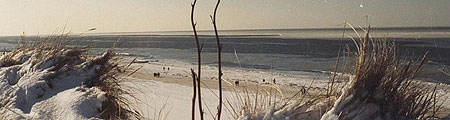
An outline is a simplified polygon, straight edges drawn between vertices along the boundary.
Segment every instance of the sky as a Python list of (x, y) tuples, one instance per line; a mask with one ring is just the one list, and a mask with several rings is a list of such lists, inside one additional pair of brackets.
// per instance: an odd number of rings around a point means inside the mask
[[(364, 25), (366, 18), (363, 16), (369, 16), (369, 21), (373, 27), (403, 27), (426, 26), (450, 26), (450, 0), (222, 0), (217, 17), (217, 22), (219, 29), (271, 29), (294, 28), (334, 28), (341, 27), (344, 20), (354, 25)], [(190, 19), (190, 5), (193, 0), (0, 0), (0, 36), (11, 35), (19, 35), (24, 32), (26, 35), (47, 34), (53, 34), (63, 29), (67, 32), (78, 33), (85, 33), (92, 28), (96, 28), (96, 32), (125, 32), (148, 31), (178, 31), (191, 30)], [(199, 29), (206, 30), (212, 29), (211, 22), (209, 16), (212, 14), (216, 0), (198, 0), (198, 4), (196, 7), (196, 19)]]

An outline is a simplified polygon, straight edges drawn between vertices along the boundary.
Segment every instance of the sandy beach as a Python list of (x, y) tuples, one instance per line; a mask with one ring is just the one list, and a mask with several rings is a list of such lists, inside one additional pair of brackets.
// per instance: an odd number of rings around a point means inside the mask
[[(192, 79), (188, 71), (190, 67), (194, 68), (194, 65), (178, 66), (163, 61), (137, 64), (131, 65), (135, 68), (140, 68), (142, 69), (130, 76), (134, 85), (130, 86), (140, 86), (139, 90), (143, 95), (138, 95), (143, 102), (148, 103), (154, 103), (154, 105), (146, 105), (138, 104), (140, 109), (144, 112), (144, 116), (148, 118), (155, 118), (161, 110), (166, 114), (169, 114), (167, 119), (180, 119), (190, 117), (190, 113), (192, 92)], [(281, 90), (284, 98), (287, 98), (301, 92), (302, 88), (311, 85), (312, 87), (308, 90), (308, 94), (314, 94), (318, 92), (326, 92), (326, 79), (305, 79), (305, 81), (296, 82), (295, 84), (304, 84), (304, 86), (298, 85), (291, 85), (294, 84), (281, 80), (289, 80), (289, 75), (278, 74), (279, 82), (275, 87), (269, 80), (262, 84), (262, 81), (257, 81), (251, 78), (247, 81), (241, 79), (239, 86), (234, 85), (234, 80), (239, 80), (238, 78), (230, 77), (230, 75), (224, 74), (225, 78), (230, 79), (225, 82), (223, 87), (225, 91), (224, 95), (227, 100), (232, 100), (236, 91), (243, 94), (246, 90), (253, 94), (260, 90), (266, 90), (281, 98), (281, 96), (277, 90)], [(211, 113), (215, 113), (215, 106), (217, 106), (218, 94), (217, 88), (218, 86), (217, 79), (214, 78), (214, 67), (206, 66), (204, 72), (202, 82), (202, 90), (205, 95), (203, 99), (207, 102), (204, 104), (209, 106), (211, 111), (206, 111), (208, 115), (208, 119), (212, 119)], [(450, 111), (450, 102), (446, 101), (443, 105), (443, 111), (439, 112), (437, 116), (448, 116)], [(439, 95), (443, 95), (439, 100), (445, 100), (450, 95), (444, 94), (450, 87), (446, 86), (443, 86), (438, 89)], [(154, 77), (152, 73), (160, 72), (162, 77)], [(243, 74), (254, 74), (259, 75), (258, 72), (253, 72), (247, 71)], [(170, 67), (169, 71), (161, 69), (163, 67)], [(224, 73), (233, 73), (233, 71), (224, 70)], [(225, 113), (225, 117), (231, 117), (229, 113)], [(187, 111), (182, 114), (175, 111), (183, 111)], [(428, 86), (432, 86), (433, 84), (427, 82)], [(336, 85), (341, 87), (341, 82)]]
[[(223, 86), (224, 90), (228, 91), (243, 90), (255, 91), (258, 89), (264, 89), (268, 91), (277, 91), (278, 88), (284, 95), (289, 96), (293, 95), (303, 89), (308, 89), (312, 93), (320, 91), (325, 91), (325, 89), (328, 79), (311, 76), (300, 76), (302, 77), (287, 74), (277, 73), (269, 73), (256, 70), (252, 71), (225, 69), (223, 80), (224, 78)], [(135, 78), (149, 80), (153, 80), (162, 82), (166, 83), (177, 84), (192, 87), (192, 78), (190, 72), (190, 68), (195, 68), (195, 65), (189, 65), (182, 63), (171, 64), (173, 61), (168, 60), (166, 61), (163, 60), (159, 62), (142, 63), (132, 64), (132, 68), (141, 68), (138, 71), (130, 76)], [(218, 89), (217, 68), (213, 66), (204, 66), (202, 73), (202, 85), (207, 89)], [(160, 77), (153, 76), (154, 73), (161, 73)], [(235, 81), (239, 81), (239, 85), (235, 85)], [(161, 68), (170, 68), (170, 70), (165, 70)], [(342, 84), (338, 83), (336, 86), (340, 86)], [(273, 79), (276, 79), (275, 83), (273, 83)]]
[[(187, 72), (192, 65), (179, 66), (161, 61), (159, 62), (154, 62), (137, 64), (133, 64), (131, 68), (141, 68), (139, 71), (126, 78), (131, 80), (127, 84), (132, 90), (137, 91), (137, 95), (141, 102), (136, 102), (138, 107), (143, 113), (143, 117), (150, 119), (157, 119), (161, 110), (165, 114), (169, 114), (167, 117), (168, 120), (177, 119), (184, 119), (190, 117), (192, 93), (192, 79), (189, 73)], [(279, 80), (276, 85), (268, 80), (266, 82), (258, 81), (248, 76), (249, 80), (239, 79), (240, 76), (232, 76), (237, 71), (224, 70), (225, 82), (223, 83), (224, 93), (224, 99), (231, 103), (238, 102), (236, 99), (236, 93), (241, 94), (246, 94), (247, 92), (252, 95), (256, 94), (257, 92), (270, 93), (274, 98), (279, 100), (288, 98), (296, 94), (301, 94), (303, 86), (298, 86), (286, 87), (290, 85), (285, 81), (281, 81), (284, 79), (289, 80), (289, 78), (280, 74), (276, 75), (266, 75), (269, 76), (276, 76)], [(207, 119), (213, 119), (211, 113), (215, 114), (218, 100), (218, 84), (217, 79), (213, 77), (216, 69), (213, 67), (205, 66), (202, 76), (202, 98), (208, 108), (205, 109)], [(314, 85), (316, 87), (312, 87), (308, 90), (308, 94), (314, 94), (317, 92), (324, 92), (324, 87), (317, 87), (319, 85)], [(233, 119), (230, 113), (231, 108), (224, 104), (224, 110), (223, 117), (229, 119)], [(260, 74), (268, 74), (266, 73), (252, 72), (246, 71), (249, 76), (260, 76)], [(320, 83), (324, 83), (324, 81), (317, 80), (312, 80), (308, 82)], [(161, 77), (154, 77), (152, 73), (161, 73)], [(170, 67), (169, 71), (161, 69), (163, 67)], [(234, 85), (234, 81), (240, 81), (238, 86)], [(311, 85), (311, 83), (303, 83), (307, 86)], [(195, 117), (199, 117), (197, 113)], [(238, 71), (242, 73), (244, 71)]]

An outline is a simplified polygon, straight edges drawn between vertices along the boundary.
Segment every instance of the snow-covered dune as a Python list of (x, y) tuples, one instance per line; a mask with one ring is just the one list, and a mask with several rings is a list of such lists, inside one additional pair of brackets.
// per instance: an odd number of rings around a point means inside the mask
[(106, 93), (102, 91), (98, 84), (98, 80), (103, 74), (100, 70), (110, 60), (112, 52), (109, 51), (100, 56), (88, 58), (83, 55), (84, 49), (69, 49), (49, 43), (41, 43), (39, 44), (33, 44), (26, 46), (22, 46), (2, 56), (0, 60), (0, 113), (4, 118), (9, 119), (87, 119), (99, 117), (103, 109), (102, 104), (107, 98)]

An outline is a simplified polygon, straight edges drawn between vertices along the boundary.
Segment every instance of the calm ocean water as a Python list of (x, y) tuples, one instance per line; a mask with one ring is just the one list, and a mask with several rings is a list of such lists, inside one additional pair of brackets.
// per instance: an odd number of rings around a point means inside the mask
[[(272, 30), (249, 30), (221, 31), (221, 40), (223, 44), (223, 62), (225, 67), (240, 68), (235, 55), (236, 51), (243, 69), (275, 70), (279, 72), (292, 73), (296, 71), (310, 72), (333, 71), (340, 45), (345, 47), (349, 47), (351, 51), (355, 50), (354, 43), (349, 37), (353, 37), (357, 39), (357, 35), (351, 30), (345, 30), (344, 40), (342, 37), (344, 30), (340, 29), (276, 29)], [(143, 59), (168, 59), (191, 63), (196, 63), (196, 49), (195, 42), (190, 31), (181, 31), (179, 32), (152, 32), (118, 33), (110, 33), (74, 35), (68, 39), (69, 44), (74, 44), (93, 45), (92, 51), (103, 50), (110, 47), (119, 39), (118, 46), (119, 52), (125, 52)], [(439, 68), (450, 66), (450, 28), (384, 28), (372, 29), (372, 37), (378, 38), (387, 36), (388, 40), (395, 40), (400, 52), (406, 59), (419, 59), (426, 51), (430, 51), (425, 68), (418, 78), (424, 80), (442, 82), (450, 84), (449, 80), (450, 76), (446, 76), (439, 71)], [(204, 44), (203, 57), (203, 63), (207, 65), (216, 65), (216, 41), (211, 31), (200, 31), (200, 40)], [(0, 47), (9, 50), (13, 48), (19, 42), (20, 37), (14, 36), (12, 37), (0, 37)], [(347, 60), (351, 63), (351, 58)]]

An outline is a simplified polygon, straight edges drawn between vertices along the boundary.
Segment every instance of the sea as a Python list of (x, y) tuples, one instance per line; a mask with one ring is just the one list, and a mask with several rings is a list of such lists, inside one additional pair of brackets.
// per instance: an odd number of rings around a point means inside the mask
[[(322, 74), (325, 76), (331, 72), (335, 71), (336, 65), (339, 65), (338, 72), (344, 72), (351, 73), (351, 68), (353, 64), (356, 49), (355, 42), (359, 41), (364, 32), (361, 28), (350, 29), (336, 28), (330, 28), (326, 29), (258, 29), (236, 30), (219, 30), (220, 40), (223, 45), (222, 56), (222, 62), (224, 67), (234, 69), (268, 71), (289, 74)], [(70, 34), (66, 39), (69, 46), (79, 46), (88, 45), (91, 53), (98, 54), (114, 45), (117, 52), (140, 59), (152, 61), (161, 60), (171, 60), (191, 64), (197, 64), (197, 49), (195, 40), (192, 31), (159, 31), (155, 32), (121, 32), (99, 33), (88, 33)], [(449, 69), (450, 61), (450, 27), (403, 27), (401, 28), (374, 28), (370, 29), (370, 36), (374, 39), (385, 39), (389, 41), (394, 41), (398, 48), (399, 52), (398, 57), (404, 60), (408, 60), (419, 61), (427, 51), (429, 52), (424, 67), (416, 78), (420, 80), (450, 84), (450, 77), (442, 72)], [(217, 66), (217, 45), (213, 30), (201, 30), (198, 32), (200, 43), (203, 47), (201, 54), (203, 65), (213, 66)], [(0, 50), (7, 51), (14, 49), (19, 44), (24, 41), (20, 36), (4, 36), (0, 38)], [(26, 36), (25, 40), (36, 40), (42, 38), (46, 36)], [(340, 58), (338, 55), (339, 51), (342, 51)], [(336, 62), (338, 58), (340, 62)]]

